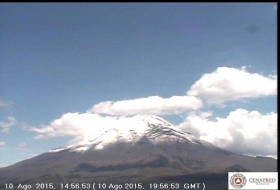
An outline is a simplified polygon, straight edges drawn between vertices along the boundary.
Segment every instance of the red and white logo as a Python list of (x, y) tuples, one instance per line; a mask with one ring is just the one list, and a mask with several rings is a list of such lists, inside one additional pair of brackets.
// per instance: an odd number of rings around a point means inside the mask
[(228, 189), (231, 190), (255, 190), (253, 189), (260, 190), (278, 190), (278, 172), (229, 172), (228, 175)]
[(239, 189), (245, 186), (247, 181), (246, 177), (239, 173), (234, 174), (230, 179), (230, 182), (232, 186), (238, 189)]

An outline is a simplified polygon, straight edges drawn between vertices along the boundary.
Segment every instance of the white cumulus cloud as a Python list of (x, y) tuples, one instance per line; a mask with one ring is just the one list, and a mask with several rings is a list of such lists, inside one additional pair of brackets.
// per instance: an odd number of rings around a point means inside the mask
[(100, 116), (96, 114), (86, 113), (81, 114), (79, 113), (65, 113), (67, 114), (63, 114), (60, 118), (56, 119), (49, 124), (50, 125), (46, 125), (39, 127), (31, 127), (27, 129), (35, 132), (39, 134), (34, 138), (36, 139), (51, 138), (61, 136), (78, 136), (86, 133), (91, 127), (99, 124)]
[(277, 113), (272, 112), (267, 114), (263, 115), (257, 111), (250, 111), (243, 109), (237, 109), (237, 110), (230, 112), (226, 118), (222, 118), (218, 117), (214, 120), (210, 120), (211, 113), (209, 112), (199, 114), (193, 113), (188, 116), (185, 121), (178, 126), (185, 131), (190, 132), (200, 139), (207, 141), (217, 146), (233, 152), (242, 154), (251, 155), (273, 156), (276, 157), (277, 153)]
[(110, 101), (102, 102), (95, 105), (88, 111), (94, 113), (98, 113), (114, 115), (124, 115), (147, 114), (152, 114), (161, 115), (176, 114), (184, 112), (188, 110), (196, 110), (202, 107), (203, 104), (201, 100), (193, 96), (173, 96), (169, 98), (164, 98), (157, 96), (149, 96), (149, 97), (127, 100), (123, 100), (114, 102)]
[(17, 122), (15, 118), (10, 116), (6, 119), (9, 121), (0, 121), (0, 128), (2, 128), (1, 132), (5, 133), (9, 132), (10, 127), (14, 126)]
[(204, 100), (209, 104), (222, 104), (228, 101), (232, 101), (247, 98), (257, 98), (263, 96), (269, 96), (277, 94), (277, 75), (271, 76), (267, 76), (267, 77), (257, 73), (250, 73), (245, 70), (245, 67), (240, 68), (242, 69), (223, 67), (218, 67), (215, 71), (211, 73), (205, 74), (197, 81), (192, 85), (190, 89), (187, 93), (189, 95), (200, 97)]
[[(263, 115), (257, 111), (248, 111), (244, 109), (237, 109), (237, 110), (230, 112), (228, 116), (224, 118), (218, 117), (214, 120), (210, 120), (211, 112), (202, 112), (198, 114), (194, 112), (188, 115), (186, 119), (182, 123), (177, 126), (184, 131), (190, 132), (198, 138), (209, 142), (217, 146), (230, 151), (241, 154), (252, 155), (271, 156), (276, 157), (277, 143), (277, 113), (268, 113)], [(30, 127), (29, 130), (37, 133), (35, 139), (53, 138), (63, 136), (69, 136), (73, 137), (72, 141), (88, 140), (98, 138), (106, 132), (113, 128), (118, 131), (124, 129), (137, 126), (141, 132), (141, 125), (138, 126), (137, 123), (131, 123), (130, 116), (103, 116), (96, 114), (87, 112), (85, 113), (67, 113), (58, 118), (46, 125), (39, 127)], [(110, 134), (112, 136), (106, 136), (105, 141), (114, 141), (115, 136)], [(125, 131), (123, 134), (125, 137)]]
[[(73, 140), (86, 139), (90, 139), (98, 137), (104, 133), (104, 130), (119, 126), (120, 130), (124, 125), (127, 126), (129, 116), (141, 114), (148, 115), (170, 115), (183, 113), (187, 111), (192, 111), (181, 124), (177, 125), (182, 129), (193, 134), (197, 137), (227, 150), (241, 154), (253, 155), (272, 156), (276, 157), (277, 137), (277, 113), (271, 112), (264, 115), (257, 111), (249, 111), (245, 109), (240, 109), (230, 112), (226, 118), (218, 117), (214, 120), (210, 119), (212, 115), (210, 111), (202, 112), (198, 111), (204, 106), (202, 100), (209, 104), (223, 105), (226, 101), (233, 101), (242, 100), (248, 98), (256, 98), (264, 96), (273, 96), (277, 95), (277, 75), (264, 76), (258, 73), (250, 73), (246, 71), (245, 67), (239, 68), (218, 67), (214, 72), (203, 75), (200, 79), (193, 84), (185, 96), (174, 96), (167, 98), (163, 98), (159, 96), (152, 96), (134, 99), (115, 101), (106, 101), (96, 104), (85, 113), (68, 113), (64, 114), (59, 118), (54, 120), (47, 125), (43, 125), (39, 127), (26, 127), (27, 129), (36, 133), (35, 139), (51, 138), (63, 136), (72, 136)], [(0, 122), (1, 131), (7, 131), (15, 119), (11, 117), (8, 122)], [(103, 116), (102, 114), (111, 115), (109, 116)]]
[(91, 139), (95, 137), (98, 137), (107, 129), (118, 126), (122, 126), (123, 122), (119, 122), (126, 118), (125, 117), (121, 117), (101, 116), (97, 114), (89, 113), (67, 113), (58, 118), (53, 121), (48, 125), (43, 126), (39, 127), (26, 127), (27, 130), (32, 131), (37, 133), (34, 139), (52, 138), (62, 136), (71, 136), (75, 139), (78, 138), (87, 139)]

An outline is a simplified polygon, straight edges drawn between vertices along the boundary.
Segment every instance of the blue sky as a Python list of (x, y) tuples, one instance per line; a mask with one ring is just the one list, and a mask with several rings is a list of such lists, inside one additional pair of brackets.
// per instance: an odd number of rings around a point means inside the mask
[[(71, 113), (79, 113), (78, 118), (86, 114), (97, 115), (101, 117), (128, 116), (139, 114), (156, 114), (187, 131), (194, 133), (198, 137), (228, 150), (250, 155), (276, 156), (276, 140), (277, 96), (276, 91), (277, 71), (277, 3), (115, 3), (0, 3), (0, 128), (0, 166), (6, 166), (63, 145), (75, 137), (66, 131), (79, 128), (79, 123), (74, 126)], [(244, 150), (233, 148), (240, 144), (231, 139), (234, 131), (239, 131), (240, 135), (234, 137), (243, 139)], [(253, 137), (248, 136), (251, 122), (265, 125), (251, 129), (259, 132)], [(265, 139), (261, 143), (268, 144), (267, 151), (260, 150), (259, 145), (254, 143), (257, 138)], [(59, 119), (71, 124), (54, 125), (52, 122)], [(208, 128), (224, 131), (218, 136), (213, 136), (213, 132)], [(240, 121), (233, 125), (229, 121)], [(67, 132), (57, 131), (59, 127)], [(69, 117), (62, 117), (68, 113)]]

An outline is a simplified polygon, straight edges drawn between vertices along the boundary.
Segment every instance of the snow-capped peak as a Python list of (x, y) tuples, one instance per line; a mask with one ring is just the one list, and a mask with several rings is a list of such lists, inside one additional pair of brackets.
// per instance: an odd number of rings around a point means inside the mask
[(106, 146), (118, 142), (128, 142), (133, 144), (140, 140), (143, 137), (147, 137), (151, 143), (156, 144), (160, 142), (166, 141), (170, 142), (179, 141), (185, 141), (187, 140), (191, 142), (196, 143), (201, 142), (191, 134), (182, 132), (179, 128), (174, 126), (167, 121), (157, 116), (141, 115), (137, 115), (132, 117), (122, 117), (117, 119), (113, 126), (107, 127), (102, 128), (98, 134), (93, 134), (88, 137), (78, 141), (64, 148), (60, 148), (49, 151), (52, 152), (58, 152), (64, 150), (83, 152), (89, 149), (102, 149)]

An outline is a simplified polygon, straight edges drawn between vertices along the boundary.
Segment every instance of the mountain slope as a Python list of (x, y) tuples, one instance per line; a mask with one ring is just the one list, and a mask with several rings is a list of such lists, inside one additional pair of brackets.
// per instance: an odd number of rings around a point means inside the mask
[(4, 168), (0, 168), (0, 189), (3, 188), (5, 183), (28, 183), (32, 184), (44, 182), (58, 183), (65, 182), (85, 183), (90, 182), (104, 182), (111, 183), (116, 182), (120, 183), (131, 182), (155, 182), (164, 180), (169, 181), (178, 181), (182, 182), (186, 179), (210, 181), (209, 183), (222, 178), (226, 181), (225, 175), (230, 171), (277, 171), (277, 160), (270, 158), (252, 157), (235, 154), (214, 146), (208, 142), (202, 141), (187, 133), (184, 133), (163, 119), (156, 116), (135, 116), (126, 120), (122, 125), (115, 125), (117, 127), (105, 128), (99, 134), (72, 144), (68, 146), (52, 150), (48, 152), (35, 157)]

